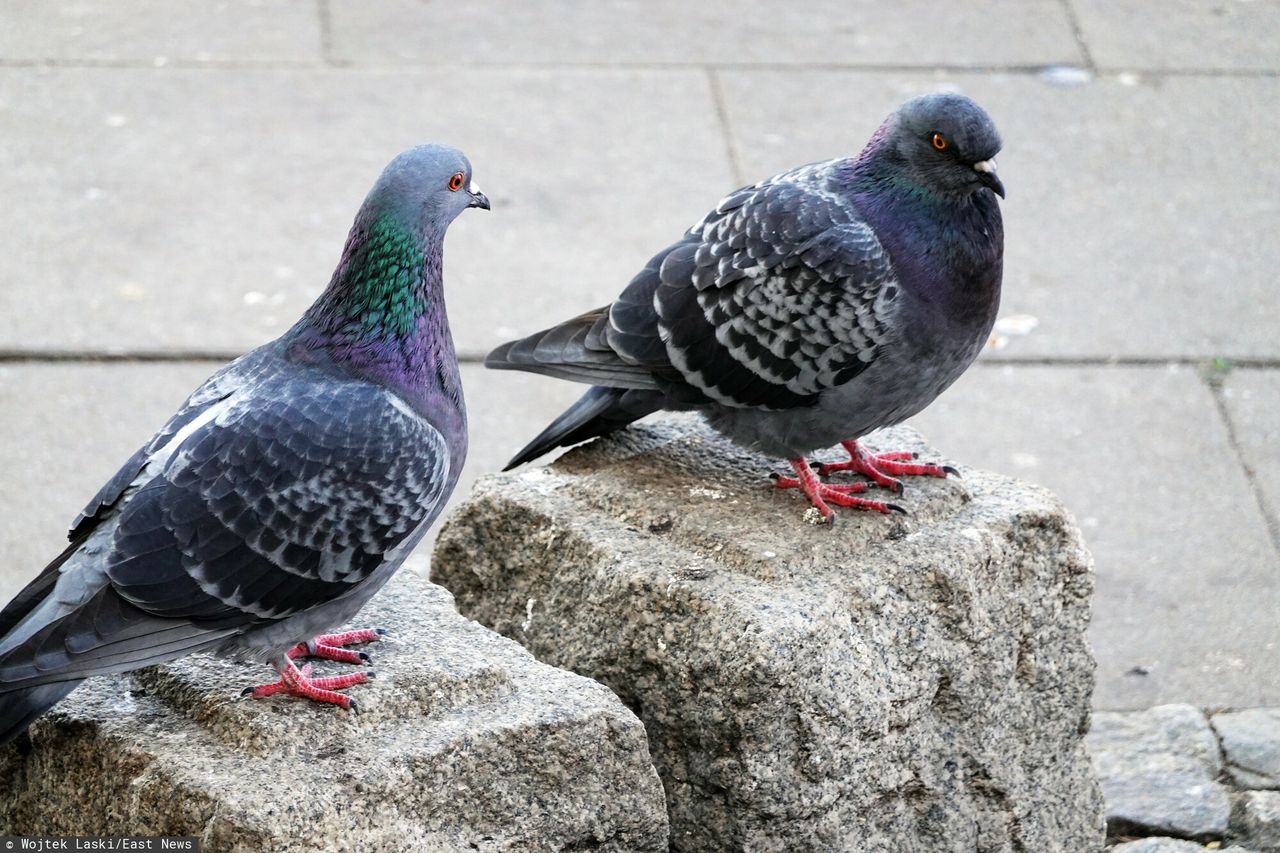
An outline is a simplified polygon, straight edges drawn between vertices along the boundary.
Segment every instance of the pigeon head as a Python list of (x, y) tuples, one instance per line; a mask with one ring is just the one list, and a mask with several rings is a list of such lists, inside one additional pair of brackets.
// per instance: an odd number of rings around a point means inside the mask
[[(444, 145), (421, 145), (402, 152), (387, 165), (366, 197), (350, 231), (341, 258), (328, 286), (304, 317), (303, 325), (329, 334), (311, 340), (324, 343), (349, 342), (353, 339), (408, 341), (428, 329), (438, 336), (446, 335), (442, 298), (443, 240), (449, 224), (467, 207), (489, 208), (489, 200), (473, 184), (471, 163), (459, 150)], [(421, 321), (424, 316), (432, 320), (424, 326)]]
[(877, 141), (886, 148), (900, 175), (916, 186), (939, 196), (950, 198), (966, 198), (984, 188), (992, 190), (1003, 198), (1006, 192), (996, 173), (995, 157), (1002, 146), (1001, 138), (986, 110), (969, 98), (955, 93), (937, 93), (915, 98), (905, 103), (887, 123), (886, 134)]
[(402, 152), (388, 164), (365, 200), (365, 210), (376, 215), (391, 216), (404, 226), (440, 233), (465, 209), (473, 207), (489, 210), (489, 199), (473, 184), (471, 163), (461, 151), (445, 145), (421, 145)]

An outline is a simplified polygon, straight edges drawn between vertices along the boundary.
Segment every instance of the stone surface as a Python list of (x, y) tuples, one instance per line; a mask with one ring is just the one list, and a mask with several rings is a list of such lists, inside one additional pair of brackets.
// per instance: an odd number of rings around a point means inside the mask
[(1230, 830), (1233, 841), (1252, 847), (1263, 853), (1277, 853), (1280, 849), (1280, 791), (1245, 791), (1234, 796)]
[(1212, 719), (1212, 724), (1220, 739), (1229, 773), (1237, 785), (1247, 788), (1261, 788), (1280, 789), (1280, 708), (1256, 708), (1233, 712), (1216, 714)]
[(940, 7), (925, 0), (910, 0), (890, 6), (870, 0), (821, 0), (804, 4), (750, 4), (721, 0), (690, 4), (675, 0), (651, 0), (641, 3), (613, 0), (565, 4), (551, 17), (537, 4), (511, 4), (494, 0), (447, 6), (424, 6), (414, 0), (333, 0), (334, 56), (345, 61), (379, 63), (486, 63), (732, 64), (947, 65), (978, 66), (1078, 62), (1081, 56), (1063, 6), (1051, 0), (999, 0), (978, 16), (962, 5)]
[[(981, 362), (913, 422), (948, 460), (1017, 475), (1050, 488), (1076, 513), (1096, 560), (1097, 585), (1089, 636), (1099, 663), (1093, 706), (1102, 710), (1139, 709), (1173, 702), (1234, 707), (1280, 706), (1280, 556), (1268, 537), (1266, 518), (1259, 509), (1209, 389), (1194, 368), (1162, 365), (1146, 367), (1000, 366)], [(1259, 410), (1280, 410), (1279, 394), (1255, 400)]]
[(1217, 739), (1203, 712), (1189, 705), (1166, 705), (1135, 713), (1095, 712), (1087, 738), (1088, 748), (1101, 783), (1106, 806), (1108, 836), (1159, 834), (1206, 840), (1224, 836), (1227, 830), (1230, 808), (1227, 789), (1215, 780), (1223, 765)]
[[(1202, 845), (1188, 840), (1165, 837), (1148, 837), (1115, 845), (1109, 848), (1111, 853), (1204, 853), (1206, 848)], [(1245, 851), (1237, 851), (1237, 853), (1245, 853)]]
[[(1269, 156), (1269, 140), (1280, 136), (1280, 113), (1268, 107), (1280, 98), (1280, 76), (1223, 80), (1199, 77), (1104, 77), (1080, 86), (1058, 86), (1032, 75), (849, 71), (792, 71), (743, 69), (722, 73), (726, 113), (743, 179), (753, 181), (799, 163), (855, 153), (886, 114), (909, 96), (942, 88), (957, 88), (988, 108), (1007, 142), (998, 159), (1009, 197), (1002, 204), (1007, 227), (1003, 312), (1036, 317), (1041, 324), (1016, 348), (1019, 356), (1112, 357), (1224, 356), (1276, 357), (1280, 348), (1274, 322), (1240, 323), (1239, 317), (1280, 317), (1280, 294), (1270, 273), (1280, 262), (1280, 245), (1258, 235), (1280, 232), (1280, 160)], [(1208, 156), (1215, 162), (1211, 170), (1189, 165)]]
[[(546, 468), (483, 479), (439, 535), (432, 576), (456, 592), (462, 611), (523, 642), (539, 657), (606, 682), (644, 720), (671, 811), (673, 850), (1090, 850), (1102, 846), (1101, 801), (1082, 745), (1094, 668), (1084, 636), (1092, 581), (1088, 558), (1073, 522), (1051, 494), (964, 467), (964, 480), (911, 482), (905, 518), (844, 511), (834, 529), (807, 524), (803, 497), (769, 486), (770, 461), (732, 447), (692, 418), (667, 417), (573, 452)], [(907, 445), (934, 457), (913, 432), (902, 430), (876, 438), (875, 447)]]
[[(220, 365), (216, 362), (168, 364), (0, 364), (0, 488), (0, 600), (5, 603), (63, 547), (67, 527), (86, 502), (115, 471), (164, 422), (186, 396)], [(463, 365), (462, 378), (469, 410), (470, 440), (468, 459), (449, 506), (455, 506), (466, 497), (477, 475), (500, 469), (536, 425), (547, 422), (576, 397), (580, 389), (568, 383), (529, 384), (516, 374), (487, 371), (476, 365)], [(439, 526), (439, 521), (409, 561), (424, 571)]]
[(321, 58), (321, 25), (312, 5), (291, 0), (224, 0), (213, 4), (204, 0), (114, 0), (108, 4), (74, 0), (4, 0), (0, 30), (0, 60), (32, 60), (142, 61), (162, 66), (170, 61), (218, 62), (317, 61)]
[(446, 244), (445, 277), (451, 321), (460, 350), (477, 356), (506, 339), (611, 300), (654, 253), (706, 212), (732, 185), (709, 81), (703, 72), (683, 69), (618, 71), (443, 68), (401, 71), (222, 69), (212, 76), (197, 69), (0, 69), (0, 198), (0, 257), (0, 350), (242, 351), (279, 333), (296, 319), (327, 283), (356, 210), (380, 170), (397, 151), (425, 141), (447, 141), (466, 151), (494, 209), (458, 218)]
[[(258, 701), (239, 698), (240, 689), (268, 675), (264, 667), (239, 665), (199, 656), (128, 675), (91, 680), (32, 727), (30, 735), (0, 752), (0, 834), (197, 835), (207, 850), (429, 850), (454, 851), (667, 850), (662, 793), (639, 722), (603, 685), (541, 664), (518, 646), (457, 615), (449, 594), (403, 571), (361, 616), (392, 628), (392, 636), (370, 648), (379, 677), (353, 689), (363, 711), (358, 715), (284, 696)], [(318, 664), (326, 671), (350, 670), (335, 664)]]
[(1102, 67), (1126, 69), (1176, 69), (1185, 73), (1191, 69), (1280, 70), (1280, 17), (1273, 2), (1245, 0), (1223, 0), (1214, 3), (1203, 0), (1161, 0), (1156, 13), (1150, 5), (1139, 3), (1117, 3), (1106, 0), (1071, 0), (1093, 59)]

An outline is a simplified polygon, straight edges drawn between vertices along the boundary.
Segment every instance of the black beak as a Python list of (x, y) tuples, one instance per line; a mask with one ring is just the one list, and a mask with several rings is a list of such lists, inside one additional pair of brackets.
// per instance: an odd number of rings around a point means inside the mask
[(980, 182), (990, 189), (1003, 199), (1006, 197), (1005, 189), (1001, 181), (996, 174), (993, 173), (988, 175), (984, 175)]
[(474, 208), (479, 208), (485, 210), (491, 210), (490, 202), (486, 195), (480, 191), (470, 192), (471, 200), (467, 207)]
[(1005, 195), (1005, 189), (996, 172), (996, 164), (994, 158), (973, 164), (974, 168), (979, 175), (979, 182), (984, 186), (989, 188), (1003, 199)]

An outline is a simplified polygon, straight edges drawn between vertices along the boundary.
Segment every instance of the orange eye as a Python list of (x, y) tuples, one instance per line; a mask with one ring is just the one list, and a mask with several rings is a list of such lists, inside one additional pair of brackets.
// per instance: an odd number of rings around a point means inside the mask
[(931, 138), (931, 142), (934, 148), (939, 151), (947, 150), (949, 144), (945, 137), (940, 132), (934, 132)]
[(459, 172), (453, 174), (448, 181), (448, 187), (452, 192), (461, 189), (465, 181), (465, 177), (463, 173)]

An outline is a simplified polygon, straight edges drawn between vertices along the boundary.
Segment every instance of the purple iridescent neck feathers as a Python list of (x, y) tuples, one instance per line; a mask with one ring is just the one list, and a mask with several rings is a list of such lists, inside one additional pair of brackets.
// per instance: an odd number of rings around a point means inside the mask
[(359, 211), (329, 285), (290, 334), (290, 352), (305, 361), (330, 360), (342, 368), (395, 388), (409, 403), (423, 406), (445, 400), (462, 406), (455, 354), (444, 305), (442, 280), (444, 235), (451, 221), (466, 207), (488, 207), (488, 200), (471, 186), (471, 166), (460, 152), (440, 146), (422, 146), (401, 154), (386, 168)]

